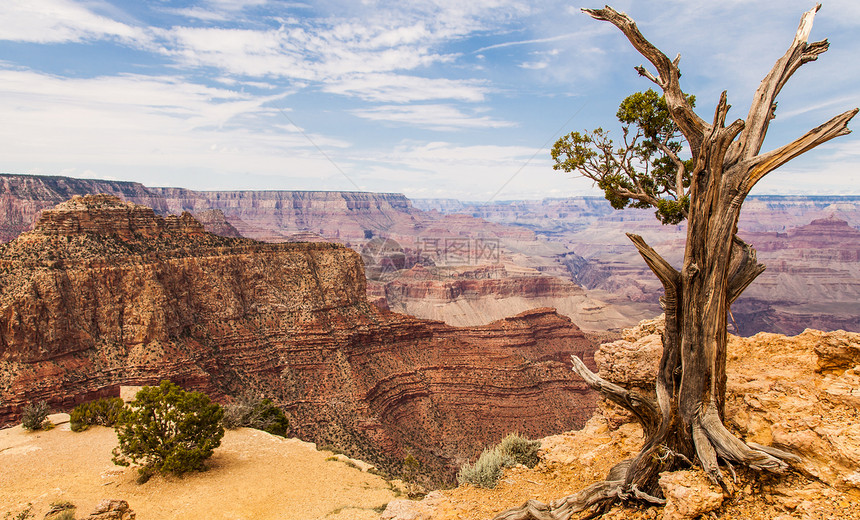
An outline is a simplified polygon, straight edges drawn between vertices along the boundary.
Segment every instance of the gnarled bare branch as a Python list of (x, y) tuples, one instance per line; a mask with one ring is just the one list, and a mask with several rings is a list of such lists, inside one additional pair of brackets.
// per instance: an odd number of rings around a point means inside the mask
[(589, 370), (582, 360), (575, 356), (571, 356), (573, 371), (583, 378), (590, 388), (599, 392), (608, 399), (634, 414), (641, 424), (646, 437), (652, 436), (656, 431), (660, 423), (660, 416), (655, 403), (651, 400), (637, 393), (628, 390), (614, 383), (607, 381)]
[(679, 59), (672, 61), (642, 35), (635, 23), (629, 16), (606, 5), (604, 9), (581, 9), (585, 13), (598, 20), (607, 21), (619, 28), (625, 35), (637, 51), (652, 63), (658, 72), (658, 76), (649, 73), (641, 66), (635, 69), (641, 74), (649, 78), (663, 89), (668, 108), (690, 146), (694, 157), (698, 155), (708, 124), (695, 113), (681, 89), (679, 81), (681, 73), (677, 66)]
[(772, 118), (776, 98), (782, 88), (795, 71), (803, 64), (816, 59), (818, 55), (826, 51), (828, 46), (826, 41), (807, 44), (812, 27), (815, 15), (822, 5), (818, 3), (814, 8), (802, 15), (798, 29), (793, 40), (785, 54), (775, 62), (771, 70), (762, 81), (756, 92), (748, 115), (746, 119), (746, 129), (742, 135), (738, 145), (742, 150), (742, 158), (751, 159), (759, 153)]
[(760, 155), (752, 159), (754, 165), (751, 169), (747, 177), (741, 185), (741, 190), (747, 194), (765, 175), (794, 158), (834, 138), (851, 133), (847, 126), (849, 122), (858, 112), (858, 108), (854, 108), (835, 117), (820, 126), (813, 129), (794, 141), (774, 150)]
[(645, 242), (643, 238), (639, 235), (627, 233), (628, 238), (631, 240), (649, 267), (660, 280), (663, 285), (668, 297), (673, 297), (677, 294), (680, 281), (680, 273), (673, 267)]

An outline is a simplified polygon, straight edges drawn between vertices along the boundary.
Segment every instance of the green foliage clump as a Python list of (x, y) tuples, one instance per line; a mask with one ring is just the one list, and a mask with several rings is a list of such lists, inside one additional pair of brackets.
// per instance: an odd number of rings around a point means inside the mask
[(459, 484), (468, 483), (477, 487), (482, 487), (490, 489), (494, 488), (501, 477), (505, 468), (520, 464), (525, 465), (530, 468), (535, 466), (539, 460), (537, 453), (541, 442), (529, 440), (517, 434), (510, 434), (492, 449), (485, 449), (474, 464), (464, 464), (459, 471), (457, 478)]
[(220, 445), (224, 432), (221, 421), (225, 411), (216, 403), (212, 403), (207, 395), (197, 392), (187, 392), (168, 381), (162, 381), (158, 387), (143, 387), (120, 415), (116, 426), (118, 445), (113, 451), (113, 463), (127, 467), (130, 463), (141, 464), (140, 473), (143, 481), (154, 472), (165, 472), (180, 474), (194, 470), (205, 470), (204, 461), (212, 455), (215, 448)]
[[(664, 97), (650, 89), (645, 92), (634, 93), (621, 102), (616, 117), (622, 124), (622, 141), (618, 147), (609, 136), (609, 132), (600, 128), (584, 132), (573, 132), (560, 138), (552, 148), (553, 169), (570, 173), (575, 172), (594, 181), (615, 210), (630, 207), (642, 209), (652, 207), (663, 224), (677, 224), (685, 219), (689, 207), (688, 190), (694, 165), (692, 159), (682, 159), (686, 141), (671, 116)], [(691, 107), (695, 106), (695, 97), (690, 95), (686, 99)]]
[(70, 414), (70, 427), (73, 432), (80, 432), (85, 430), (92, 425), (97, 425), (113, 427), (117, 424), (120, 415), (124, 408), (124, 402), (119, 397), (113, 398), (102, 398), (98, 400), (80, 404), (74, 408)]
[(231, 429), (241, 427), (247, 427), (262, 430), (274, 435), (286, 436), (289, 429), (289, 422), (283, 410), (274, 405), (270, 399), (255, 399), (243, 395), (232, 403), (225, 406), (225, 412), (222, 422), (225, 428)]
[(38, 401), (40, 402), (30, 403), (24, 406), (22, 413), (22, 425), (24, 429), (33, 431), (45, 428), (46, 427), (47, 417), (51, 410), (45, 401)]

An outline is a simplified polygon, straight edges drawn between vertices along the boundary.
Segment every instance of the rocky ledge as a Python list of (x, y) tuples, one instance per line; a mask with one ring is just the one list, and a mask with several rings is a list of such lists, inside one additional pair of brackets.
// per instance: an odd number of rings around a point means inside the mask
[[(785, 475), (761, 474), (741, 467), (727, 489), (728, 495), (710, 482), (699, 468), (661, 474), (659, 483), (667, 503), (664, 507), (614, 507), (600, 518), (607, 520), (690, 520), (699, 518), (803, 520), (860, 518), (860, 473), (860, 374), (860, 334), (841, 331), (823, 332), (809, 329), (794, 337), (762, 332), (750, 338), (730, 336), (727, 363), (726, 424), (748, 442), (771, 445), (799, 456), (803, 460)], [(382, 520), (458, 520), (464, 518), (491, 518), (502, 511), (533, 499), (548, 503), (602, 480), (614, 464), (637, 455), (643, 443), (642, 429), (629, 416), (618, 413), (618, 408), (603, 403), (583, 429), (543, 438), (539, 463), (533, 470), (522, 466), (507, 469), (495, 489), (482, 489), (466, 484), (452, 490), (434, 491), (422, 501), (395, 500), (389, 503)], [(624, 331), (623, 339), (602, 345), (595, 354), (600, 376), (625, 387), (653, 391), (661, 350), (660, 337), (663, 321), (657, 318)]]
[[(774, 446), (803, 458), (801, 471), (839, 489), (860, 493), (860, 355), (860, 333), (840, 331), (827, 332), (808, 329), (794, 337), (761, 332), (749, 338), (729, 336), (727, 367), (726, 424), (742, 434), (745, 441)], [(595, 355), (600, 376), (629, 388), (653, 390), (662, 350), (660, 339), (663, 323), (658, 318), (626, 331), (624, 339), (601, 346)], [(607, 406), (606, 415), (614, 425), (626, 422), (614, 406)]]
[(426, 474), (448, 479), (457, 466), (512, 430), (536, 437), (581, 426), (593, 410), (594, 397), (570, 371), (565, 361), (572, 353), (590, 359), (594, 348), (575, 325), (550, 309), (538, 309), (480, 327), (460, 328), (383, 311), (368, 303), (362, 262), (357, 252), (339, 245), (306, 243), (270, 244), (206, 234), (190, 215), (162, 218), (146, 208), (103, 195), (77, 198), (43, 213), (33, 230), (0, 247), (0, 425), (16, 421), (25, 403), (45, 399), (56, 411), (99, 396), (118, 395), (119, 385), (152, 384), (167, 378), (187, 388), (201, 390), (222, 401), (245, 391), (271, 398), (288, 411), (294, 435), (325, 445), (333, 445), (397, 474), (407, 453), (419, 459)]

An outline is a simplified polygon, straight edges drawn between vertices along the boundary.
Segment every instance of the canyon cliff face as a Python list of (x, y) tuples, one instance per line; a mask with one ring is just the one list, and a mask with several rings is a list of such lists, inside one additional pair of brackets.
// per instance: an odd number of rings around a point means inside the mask
[(391, 281), (369, 283), (368, 292), (374, 303), (394, 311), (430, 319), (439, 320), (455, 326), (472, 326), (493, 321), (498, 316), (509, 316), (537, 307), (553, 307), (561, 314), (568, 317), (582, 329), (590, 331), (605, 331), (630, 322), (634, 318), (620, 314), (614, 307), (592, 297), (579, 285), (559, 277), (543, 275), (540, 271), (508, 265), (486, 266), (471, 269), (447, 270), (417, 264), (412, 269), (399, 271)]
[[(368, 295), (383, 307), (456, 325), (480, 325), (533, 307), (552, 306), (587, 330), (617, 330), (659, 313), (660, 286), (624, 233), (638, 233), (674, 265), (680, 264), (685, 232), (684, 226), (662, 226), (649, 210), (614, 211), (602, 197), (584, 197), (480, 204), (446, 200), (410, 201), (400, 194), (343, 192), (255, 191), (201, 192), (179, 188), (149, 188), (136, 183), (21, 175), (0, 174), (0, 241), (10, 240), (31, 225), (41, 211), (78, 194), (105, 192), (153, 208), (161, 216), (189, 211), (208, 231), (230, 237), (246, 236), (270, 242), (301, 241), (344, 243), (360, 252), (368, 268)], [(745, 335), (763, 331), (793, 334), (807, 328), (860, 330), (860, 262), (854, 257), (860, 220), (860, 196), (751, 196), (745, 203), (739, 225), (741, 236), (759, 250), (759, 259), (769, 267), (733, 306), (733, 331)], [(379, 240), (396, 248), (400, 256), (380, 274), (373, 247)], [(432, 281), (412, 277), (408, 270), (418, 265), (432, 272)], [(495, 270), (494, 278), (482, 277), (481, 270)], [(428, 299), (413, 297), (426, 292)]]
[[(728, 337), (726, 423), (742, 440), (772, 446), (800, 457), (784, 475), (773, 475), (743, 468), (725, 469), (733, 475), (725, 491), (713, 484), (699, 467), (662, 473), (659, 481), (665, 504), (662, 508), (619, 504), (599, 517), (608, 520), (690, 520), (706, 518), (741, 520), (780, 519), (860, 519), (860, 470), (860, 391), (860, 334), (842, 331), (824, 332), (809, 329), (794, 337), (764, 333), (748, 338)], [(644, 442), (642, 430), (631, 414), (619, 415), (614, 404), (601, 402), (601, 407), (582, 429), (540, 439), (539, 463), (532, 469), (521, 466), (505, 469), (495, 489), (484, 489), (465, 484), (453, 489), (432, 492), (420, 501), (399, 499), (390, 501), (380, 520), (460, 520), (464, 518), (492, 518), (501, 512), (534, 499), (548, 504), (603, 480), (614, 465), (637, 456)], [(660, 338), (664, 320), (654, 318), (622, 332), (623, 339), (602, 345), (595, 356), (600, 375), (613, 383), (653, 396), (662, 350)]]
[(360, 243), (383, 230), (401, 227), (407, 230), (418, 211), (413, 209), (410, 201), (403, 194), (387, 193), (288, 191), (234, 191), (224, 192), (196, 191), (179, 188), (148, 188), (149, 192), (164, 204), (167, 212), (176, 214), (186, 210), (192, 213), (213, 209), (220, 210), (234, 227), (244, 236), (267, 242), (280, 242), (306, 238), (307, 233), (342, 243), (353, 242)]
[(594, 398), (567, 366), (570, 353), (591, 359), (592, 347), (577, 327), (551, 309), (537, 309), (480, 327), (460, 328), (383, 311), (368, 303), (361, 255), (350, 249), (327, 243), (269, 244), (208, 234), (190, 214), (162, 218), (147, 208), (102, 195), (75, 198), (43, 213), (33, 229), (0, 248), (0, 424), (18, 419), (23, 404), (44, 398), (57, 410), (100, 396), (117, 395), (119, 385), (153, 384), (168, 378), (186, 388), (204, 391), (220, 401), (244, 392), (271, 398), (288, 411), (294, 434), (317, 443), (335, 445), (397, 474), (408, 452), (417, 458), (427, 474), (450, 477), (455, 467), (512, 430), (536, 436), (581, 426), (593, 409)]
[[(160, 216), (190, 212), (208, 231), (227, 237), (244, 236), (268, 242), (338, 242), (359, 250), (368, 266), (368, 295), (384, 307), (458, 326), (481, 325), (530, 309), (549, 305), (587, 329), (615, 329), (635, 323), (643, 316), (618, 313), (612, 305), (586, 295), (568, 280), (567, 268), (554, 259), (567, 250), (536, 237), (534, 232), (525, 228), (493, 223), (468, 215), (451, 215), (417, 210), (402, 194), (350, 192), (267, 191), (197, 191), (180, 188), (153, 188), (134, 183), (37, 176), (0, 174), (0, 241), (10, 240), (29, 227), (41, 211), (76, 195), (107, 193), (153, 208)], [(435, 300), (432, 304), (409, 297), (422, 291), (421, 287), (406, 288), (413, 278), (389, 272), (386, 281), (379, 278), (373, 246), (380, 241), (393, 246), (402, 257), (394, 267), (407, 270), (416, 265), (435, 269), (436, 281), (450, 280), (454, 286), (470, 283), (471, 289), (457, 292), (458, 296), (448, 300)], [(492, 269), (510, 279), (502, 282), (477, 276), (467, 283), (468, 273)], [(398, 283), (385, 289), (384, 283), (398, 277)], [(542, 275), (540, 280), (531, 280), (533, 275)]]

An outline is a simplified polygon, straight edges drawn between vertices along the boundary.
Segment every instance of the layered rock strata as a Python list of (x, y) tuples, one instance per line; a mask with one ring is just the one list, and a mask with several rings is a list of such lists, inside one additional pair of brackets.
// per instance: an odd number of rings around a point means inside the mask
[(399, 271), (394, 279), (385, 283), (371, 282), (368, 286), (369, 297), (376, 303), (392, 310), (423, 318), (438, 320), (457, 326), (472, 326), (488, 323), (502, 316), (509, 316), (537, 307), (553, 307), (561, 314), (568, 317), (584, 330), (605, 331), (633, 321), (630, 317), (622, 315), (614, 308), (592, 297), (580, 286), (568, 280), (543, 274), (536, 270), (507, 265), (486, 266), (456, 271), (448, 271), (416, 265), (412, 269)]
[(405, 454), (416, 456), (426, 474), (450, 476), (453, 468), (511, 430), (539, 436), (580, 426), (593, 410), (593, 397), (567, 367), (570, 353), (590, 359), (593, 348), (576, 326), (550, 309), (537, 309), (481, 327), (459, 328), (380, 310), (367, 302), (361, 255), (350, 249), (332, 244), (297, 243), (271, 244), (207, 234), (190, 215), (162, 218), (149, 209), (104, 195), (77, 198), (44, 212), (33, 230), (0, 247), (0, 424), (18, 419), (23, 404), (44, 398), (57, 410), (100, 396), (117, 395), (120, 385), (152, 384), (167, 378), (187, 388), (203, 391), (222, 401), (245, 391), (271, 398), (287, 410), (296, 435), (323, 444), (332, 444), (398, 474)]

